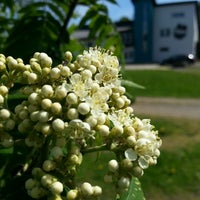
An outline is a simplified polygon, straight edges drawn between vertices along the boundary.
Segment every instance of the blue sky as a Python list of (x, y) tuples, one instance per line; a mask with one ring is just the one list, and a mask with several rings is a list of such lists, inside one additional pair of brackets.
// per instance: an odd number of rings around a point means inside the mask
[[(132, 19), (134, 14), (134, 8), (131, 0), (117, 0), (118, 5), (114, 5), (110, 3), (106, 4), (107, 6), (108, 4), (109, 14), (113, 21), (117, 21), (122, 17), (124, 16), (129, 18)], [(159, 4), (166, 3), (180, 2), (189, 1), (194, 1), (192, 0), (157, 0), (155, 1)], [(106, 1), (101, 1), (104, 2)]]
[[(101, 2), (106, 4), (108, 6), (109, 14), (112, 20), (114, 21), (118, 21), (123, 17), (129, 17), (127, 18), (132, 19), (134, 15), (134, 7), (131, 0), (117, 0), (118, 5), (116, 5), (109, 3), (108, 4), (106, 0), (101, 0)], [(194, 1), (192, 0), (157, 0), (155, 1), (159, 4), (166, 3), (180, 2), (189, 1)], [(78, 7), (76, 11), (80, 16), (83, 16), (86, 12), (86, 8), (82, 6), (80, 7)], [(81, 18), (70, 21), (73, 23), (77, 23), (80, 19)]]

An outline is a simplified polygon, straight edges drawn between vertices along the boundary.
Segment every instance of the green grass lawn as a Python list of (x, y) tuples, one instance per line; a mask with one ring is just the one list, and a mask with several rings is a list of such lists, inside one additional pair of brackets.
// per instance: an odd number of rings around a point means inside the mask
[(166, 70), (128, 70), (124, 71), (123, 76), (124, 79), (127, 79), (139, 84), (145, 87), (146, 89), (127, 88), (128, 92), (135, 95), (136, 96), (143, 96), (162, 97), (166, 97), (189, 98), (200, 98), (200, 69), (188, 68), (187, 69), (177, 70), (170, 70), (172, 69)]

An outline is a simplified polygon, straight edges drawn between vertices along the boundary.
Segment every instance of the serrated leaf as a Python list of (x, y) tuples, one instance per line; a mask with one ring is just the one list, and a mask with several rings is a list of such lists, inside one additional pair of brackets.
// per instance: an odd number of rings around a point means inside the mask
[(133, 177), (130, 184), (128, 191), (124, 193), (120, 196), (119, 200), (145, 200), (145, 198), (143, 192), (141, 188), (141, 185), (138, 179), (138, 178)]

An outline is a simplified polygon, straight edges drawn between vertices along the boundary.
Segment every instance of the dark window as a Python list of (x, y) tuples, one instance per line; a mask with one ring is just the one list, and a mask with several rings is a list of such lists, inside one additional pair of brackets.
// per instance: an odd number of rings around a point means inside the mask
[(160, 36), (163, 37), (169, 37), (170, 35), (170, 29), (168, 28), (164, 28), (160, 30)]

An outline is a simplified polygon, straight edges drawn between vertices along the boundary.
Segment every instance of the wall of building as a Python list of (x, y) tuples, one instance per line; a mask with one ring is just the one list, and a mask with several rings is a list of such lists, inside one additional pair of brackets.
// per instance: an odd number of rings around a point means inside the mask
[(172, 56), (179, 55), (196, 54), (196, 47), (198, 39), (198, 27), (196, 11), (196, 5), (193, 3), (185, 3), (180, 4), (174, 4), (167, 5), (157, 6), (154, 11), (154, 26), (153, 45), (154, 43), (153, 50), (153, 61), (159, 62)]
[(135, 11), (135, 23), (134, 27), (135, 33), (134, 32), (135, 46), (135, 62), (137, 63), (150, 62), (152, 61), (152, 46), (153, 22), (153, 15), (154, 5), (152, 0), (136, 0), (134, 1)]

